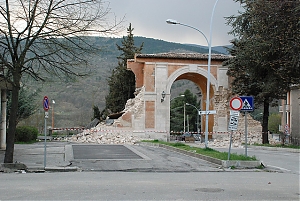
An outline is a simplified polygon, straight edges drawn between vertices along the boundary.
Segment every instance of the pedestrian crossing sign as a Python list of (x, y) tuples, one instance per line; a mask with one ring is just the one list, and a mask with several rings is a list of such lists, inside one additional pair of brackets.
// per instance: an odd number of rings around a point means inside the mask
[(253, 111), (254, 109), (254, 100), (253, 96), (240, 96), (240, 97), (242, 100), (243, 104), (241, 109), (239, 110), (242, 111)]

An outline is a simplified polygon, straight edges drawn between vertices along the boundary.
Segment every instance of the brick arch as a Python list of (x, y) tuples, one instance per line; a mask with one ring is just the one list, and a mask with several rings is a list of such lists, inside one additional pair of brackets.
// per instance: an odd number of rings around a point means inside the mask
[[(178, 69), (170, 75), (167, 81), (167, 85), (166, 90), (167, 94), (171, 94), (171, 88), (174, 82), (178, 80), (187, 80), (191, 81), (197, 85), (201, 91), (202, 95), (201, 102), (201, 107), (202, 109), (206, 108), (207, 86), (207, 81), (208, 71), (198, 66), (190, 67), (192, 66), (188, 65), (179, 69)], [(214, 91), (218, 88), (218, 84), (216, 79), (211, 73), (210, 75), (210, 99), (209, 110), (214, 110), (214, 105), (212, 99), (214, 96)], [(214, 119), (212, 115), (210, 115), (209, 118), (208, 128), (208, 132), (212, 132), (213, 131)], [(205, 117), (204, 114), (201, 118), (201, 122), (202, 122), (201, 128), (205, 129)], [(211, 135), (208, 137), (211, 138)], [(170, 114), (170, 109), (169, 112)]]
[[(134, 59), (127, 61), (127, 68), (135, 73), (136, 81), (136, 88), (140, 89), (143, 98), (141, 107), (142, 113), (136, 114), (133, 112), (126, 116), (131, 116), (131, 126), (135, 134), (154, 139), (160, 139), (165, 140), (169, 139), (170, 125), (170, 90), (173, 83), (177, 80), (186, 79), (191, 81), (198, 85), (202, 92), (203, 101), (202, 108), (206, 108), (206, 95), (208, 70), (207, 63), (208, 55), (195, 53), (163, 53), (159, 54), (137, 54)], [(219, 97), (221, 97), (223, 89), (228, 89), (229, 84), (229, 80), (226, 74), (227, 68), (222, 66), (222, 62), (229, 58), (229, 56), (223, 55), (213, 55), (211, 60), (210, 81), (210, 110), (214, 109), (215, 103), (215, 97), (217, 93)], [(226, 122), (219, 127), (216, 118), (222, 119), (222, 122), (226, 121), (226, 108), (221, 108), (223, 116), (214, 118), (211, 114), (209, 118), (209, 132), (213, 132), (215, 128), (219, 131), (228, 130), (225, 126)], [(162, 93), (165, 92), (166, 96), (162, 102)], [(202, 116), (203, 124), (206, 123)]]
[[(206, 92), (206, 87), (207, 81), (206, 81), (208, 73), (207, 70), (203, 69), (204, 68), (199, 68), (191, 70), (190, 65), (188, 65), (179, 69), (178, 69), (169, 76), (167, 80), (167, 88), (166, 86), (167, 93), (170, 93), (170, 90), (173, 83), (178, 80), (185, 79), (189, 80), (193, 82), (198, 85), (201, 90)], [(210, 91), (212, 91), (211, 89), (216, 90), (218, 89), (218, 84), (216, 78), (211, 74), (210, 73), (210, 78), (211, 86), (212, 84)], [(201, 81), (196, 79), (200, 77), (202, 82), (198, 82)], [(195, 74), (198, 76), (191, 76), (189, 75), (194, 75)], [(200, 87), (201, 86), (202, 86), (205, 85), (205, 87)]]

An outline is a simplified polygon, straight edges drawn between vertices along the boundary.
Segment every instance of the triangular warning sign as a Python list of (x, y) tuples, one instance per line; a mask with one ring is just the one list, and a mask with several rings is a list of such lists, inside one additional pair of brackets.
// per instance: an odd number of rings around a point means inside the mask
[(247, 99), (245, 99), (243, 103), (242, 110), (253, 110), (253, 109)]

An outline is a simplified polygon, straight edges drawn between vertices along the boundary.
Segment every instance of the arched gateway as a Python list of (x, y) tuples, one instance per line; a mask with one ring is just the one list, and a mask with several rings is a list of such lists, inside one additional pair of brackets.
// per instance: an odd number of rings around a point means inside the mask
[[(139, 89), (139, 93), (142, 97), (142, 105), (139, 112), (128, 112), (123, 115), (123, 120), (127, 121), (131, 126), (135, 134), (144, 137), (148, 137), (155, 139), (168, 140), (170, 129), (170, 90), (173, 83), (178, 80), (185, 79), (194, 82), (200, 89), (202, 93), (202, 108), (206, 108), (206, 99), (208, 68), (208, 55), (204, 54), (186, 53), (163, 53), (159, 54), (137, 54), (134, 59), (127, 61), (127, 68), (135, 73), (136, 81), (136, 88)], [(228, 91), (229, 82), (227, 74), (227, 68), (222, 66), (223, 61), (229, 58), (229, 56), (223, 55), (212, 55), (211, 64), (211, 69), (209, 74), (211, 82), (210, 89), (210, 106), (209, 110), (217, 110), (217, 115), (209, 115), (209, 121), (208, 125), (209, 137), (212, 137), (213, 132), (227, 132), (228, 99), (231, 97)], [(202, 120), (202, 128), (205, 128), (205, 118), (203, 115)], [(163, 91), (166, 95), (163, 102), (161, 101)]]

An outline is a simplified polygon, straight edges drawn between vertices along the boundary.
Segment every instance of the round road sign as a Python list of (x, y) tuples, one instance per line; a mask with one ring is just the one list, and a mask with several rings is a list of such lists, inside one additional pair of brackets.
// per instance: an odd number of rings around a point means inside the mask
[(48, 111), (49, 109), (49, 100), (47, 96), (44, 96), (43, 103), (43, 107), (45, 111)]
[(239, 97), (235, 97), (231, 99), (230, 102), (230, 108), (233, 110), (240, 110), (242, 108), (243, 104), (243, 102), (241, 98)]

